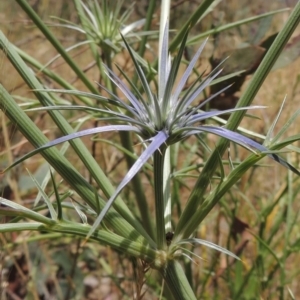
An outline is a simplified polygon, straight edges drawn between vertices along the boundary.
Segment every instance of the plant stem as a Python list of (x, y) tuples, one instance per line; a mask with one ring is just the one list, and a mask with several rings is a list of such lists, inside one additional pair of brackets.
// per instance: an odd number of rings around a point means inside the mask
[(158, 249), (164, 249), (166, 244), (165, 233), (165, 226), (164, 211), (165, 207), (164, 198), (164, 162), (165, 158), (166, 146), (162, 145), (154, 154), (154, 162), (153, 166), (154, 178), (155, 203), (156, 228), (157, 234), (157, 245)]
[(196, 299), (195, 295), (189, 283), (181, 266), (179, 262), (175, 260), (169, 260), (166, 269), (164, 270), (164, 274), (162, 274), (165, 279), (168, 286), (174, 297), (174, 299), (179, 300), (192, 300)]
[(192, 27), (203, 18), (203, 17), (209, 8), (214, 2), (216, 0), (203, 0), (196, 10), (181, 28), (180, 30), (169, 46), (169, 51), (173, 53), (181, 42), (185, 34), (188, 27)]
[[(154, 11), (155, 13), (156, 0), (150, 0), (148, 4), (146, 19), (145, 24), (143, 30), (144, 32), (148, 31), (151, 27), (151, 23), (153, 18)], [(145, 35), (141, 38), (141, 42), (139, 44), (139, 48), (138, 53), (140, 57), (143, 57), (146, 49), (147, 39), (148, 41), (148, 37), (149, 36)], [(136, 85), (138, 81), (138, 77), (137, 73), (135, 73), (132, 81), (134, 85)]]
[[(151, 27), (151, 21), (152, 23), (153, 16), (155, 9), (156, 4), (156, 0), (150, 0), (148, 3), (146, 19), (145, 24), (143, 30), (144, 32), (148, 31)], [(138, 52), (141, 57), (143, 57), (146, 49), (147, 39), (148, 41), (148, 36), (146, 35), (144, 35), (141, 40), (141, 42), (139, 46), (139, 52)], [(133, 82), (135, 82), (134, 80)]]
[(171, 167), (170, 152), (170, 148), (169, 146), (166, 150), (165, 154), (164, 165), (164, 179), (163, 183), (164, 199), (164, 210), (165, 228), (165, 232), (172, 232), (171, 217), (172, 212), (171, 195), (170, 185), (171, 177)]
[[(140, 258), (150, 263), (158, 263), (153, 267), (159, 268), (161, 264), (161, 260), (159, 254), (156, 250), (144, 244), (134, 240), (125, 238), (119, 235), (106, 230), (101, 229), (95, 231), (92, 235), (90, 239), (96, 241), (101, 244), (108, 245), (113, 248), (117, 250), (132, 256)], [(24, 223), (17, 223), (13, 224), (9, 223), (3, 224), (0, 227), (0, 233), (8, 232), (29, 231), (45, 231), (53, 233), (62, 233), (62, 234), (85, 238), (90, 230), (90, 226), (82, 224), (70, 222), (58, 222), (49, 226), (42, 223), (34, 222), (28, 222)]]

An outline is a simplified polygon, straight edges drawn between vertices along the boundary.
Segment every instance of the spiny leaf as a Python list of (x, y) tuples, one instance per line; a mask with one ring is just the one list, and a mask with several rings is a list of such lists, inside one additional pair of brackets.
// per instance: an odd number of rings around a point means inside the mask
[(163, 143), (167, 140), (168, 136), (164, 131), (160, 131), (156, 136), (152, 138), (152, 141), (145, 151), (139, 157), (131, 168), (127, 173), (113, 194), (104, 207), (94, 223), (86, 239), (87, 240), (93, 233), (99, 225), (105, 216), (107, 212), (112, 205), (114, 201), (123, 188), (124, 188), (137, 173), (152, 155)]

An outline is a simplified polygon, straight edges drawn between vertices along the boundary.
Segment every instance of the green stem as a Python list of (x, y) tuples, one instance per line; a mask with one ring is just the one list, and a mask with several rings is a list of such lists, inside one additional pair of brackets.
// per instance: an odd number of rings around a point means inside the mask
[(184, 25), (180, 27), (180, 31), (178, 32), (176, 36), (171, 43), (169, 47), (169, 52), (174, 52), (179, 45), (180, 45), (185, 34), (189, 26), (191, 29), (195, 24), (201, 20), (209, 8), (215, 1), (216, 0), (204, 0), (192, 14), (190, 18), (188, 19)]
[[(288, 185), (288, 189), (286, 205), (287, 209), (286, 215), (286, 219), (285, 221), (286, 223), (284, 235), (284, 248), (282, 258), (282, 263), (284, 266), (287, 262), (288, 254), (288, 249), (290, 242), (290, 237), (294, 223), (293, 225), (293, 205), (292, 207), (294, 197), (293, 192), (293, 185), (292, 172), (288, 172), (288, 176), (287, 181)], [(281, 267), (280, 274), (280, 299), (284, 299), (284, 291), (286, 283), (286, 277), (287, 273), (285, 269)]]
[(260, 15), (254, 16), (234, 22), (227, 24), (211, 29), (192, 37), (187, 41), (187, 45), (191, 46), (198, 43), (202, 40), (207, 37), (212, 37), (223, 32), (223, 31), (227, 31), (231, 29), (236, 28), (245, 24), (260, 20), (270, 16), (272, 16), (279, 13), (285, 12), (291, 10), (288, 8), (285, 8), (265, 13)]
[(171, 163), (170, 152), (170, 148), (169, 146), (166, 150), (165, 154), (164, 165), (164, 179), (163, 183), (164, 199), (164, 211), (165, 227), (165, 231), (168, 232), (172, 232), (171, 215), (172, 214), (171, 191), (170, 187), (171, 185)]
[[(158, 254), (155, 250), (148, 247), (136, 241), (122, 237), (116, 234), (102, 229), (103, 230), (97, 230), (91, 235), (90, 239), (109, 246), (117, 250), (132, 256), (140, 258), (150, 263), (155, 267), (161, 267), (161, 261)], [(21, 223), (11, 224), (9, 223), (0, 225), (0, 233), (8, 232), (29, 231), (45, 231), (53, 233), (59, 233), (71, 235), (84, 238), (86, 237), (91, 227), (82, 224), (74, 223), (60, 222), (50, 226), (45, 225), (42, 223)], [(157, 266), (152, 264), (157, 262)]]
[(155, 203), (156, 227), (157, 233), (157, 245), (158, 249), (164, 249), (166, 244), (165, 227), (164, 208), (165, 210), (164, 191), (164, 162), (165, 158), (166, 146), (164, 145), (154, 153), (154, 162), (153, 166), (154, 176), (154, 181)]
[[(147, 10), (146, 21), (143, 30), (145, 32), (149, 30), (150, 30), (154, 12), (155, 11), (156, 1), (157, 0), (153, 0), (149, 1)], [(146, 49), (147, 39), (148, 41), (148, 35), (144, 35), (141, 40), (140, 44), (139, 45), (139, 49), (138, 53), (140, 57), (143, 57)], [(135, 72), (134, 76), (132, 81), (134, 85), (137, 85), (138, 79), (138, 74)]]
[(195, 295), (179, 262), (175, 260), (169, 260), (166, 268), (162, 274), (171, 292), (176, 300), (191, 300), (196, 299)]
[[(153, 18), (153, 16), (155, 9), (156, 4), (156, 0), (152, 0), (148, 2), (147, 12), (145, 24), (143, 30), (144, 32), (148, 31), (151, 27), (151, 23)], [(139, 47), (139, 52), (138, 52), (141, 57), (143, 57), (146, 49), (147, 39), (148, 41), (148, 35), (144, 35), (141, 40)]]

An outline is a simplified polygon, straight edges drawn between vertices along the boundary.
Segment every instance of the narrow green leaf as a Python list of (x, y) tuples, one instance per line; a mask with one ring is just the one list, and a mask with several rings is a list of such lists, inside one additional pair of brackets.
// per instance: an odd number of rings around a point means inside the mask
[(87, 216), (82, 212), (84, 211), (81, 211), (80, 207), (77, 205), (72, 201), (72, 204), (78, 214), (84, 225), (88, 225), (87, 218)]
[[(154, 266), (152, 267), (159, 267), (161, 264), (160, 253), (157, 253), (157, 251), (138, 242), (131, 239), (127, 239), (120, 236), (114, 233), (104, 230), (96, 230), (90, 239), (100, 243), (106, 245), (110, 246), (115, 249), (122, 252), (135, 257), (138, 257), (148, 262)], [(29, 230), (30, 231), (48, 231), (54, 233), (60, 233), (85, 238), (90, 228), (90, 226), (80, 224), (71, 222), (70, 223), (62, 222), (48, 226), (47, 226), (40, 222), (36, 223), (21, 223), (11, 224), (9, 223), (0, 225), (0, 233), (11, 232), (17, 232)]]
[(282, 126), (280, 130), (277, 134), (277, 135), (272, 138), (271, 143), (272, 144), (277, 143), (279, 139), (287, 130), (291, 125), (295, 123), (296, 118), (300, 115), (300, 109), (296, 110), (286, 123)]
[[(0, 215), (11, 216), (17, 216), (22, 218), (27, 218), (50, 226), (56, 223), (54, 219), (50, 219), (27, 208), (15, 202), (0, 197)], [(1, 230), (3, 225), (6, 225), (4, 224), (0, 224), (0, 232)], [(7, 207), (3, 207), (3, 205), (5, 206)]]
[(270, 145), (273, 138), (273, 133), (276, 125), (279, 119), (283, 109), (284, 105), (286, 101), (286, 96), (280, 108), (278, 113), (271, 126), (267, 133), (266, 137), (265, 138), (264, 145), (268, 147), (269, 143)]
[(277, 10), (270, 12), (265, 13), (260, 15), (254, 16), (228, 24), (222, 25), (213, 29), (207, 31), (191, 38), (187, 41), (187, 45), (193, 45), (199, 43), (200, 40), (209, 36), (213, 36), (224, 31), (232, 29), (248, 23), (252, 22), (280, 13), (285, 12), (290, 10), (289, 8), (285, 8), (283, 9)]
[(178, 47), (182, 40), (188, 28), (191, 27), (191, 28), (204, 16), (206, 11), (213, 5), (215, 1), (219, 1), (217, 0), (203, 0), (196, 10), (181, 28), (181, 29), (171, 43), (169, 47), (169, 51), (172, 52)]
[(240, 258), (230, 251), (224, 248), (213, 243), (202, 239), (196, 238), (192, 238), (188, 239), (182, 240), (176, 243), (175, 245), (178, 244), (182, 244), (180, 245), (187, 244), (196, 244), (205, 246), (223, 253), (232, 257), (238, 260), (240, 260)]
[(166, 268), (162, 273), (170, 289), (176, 300), (196, 300), (196, 297), (188, 281), (184, 271), (181, 266), (179, 262), (175, 260), (170, 260), (172, 261), (169, 261)]
[(39, 191), (42, 195), (45, 202), (46, 203), (50, 213), (52, 219), (56, 221), (57, 219), (57, 214), (52, 204), (50, 199), (34, 176), (33, 176), (29, 170), (27, 168), (27, 171), (29, 175), (35, 184)]
[(50, 173), (53, 187), (56, 199), (57, 207), (57, 218), (58, 220), (62, 220), (63, 217), (62, 212), (62, 208), (60, 196), (55, 182), (55, 179), (52, 172), (51, 173), (51, 168), (49, 171)]

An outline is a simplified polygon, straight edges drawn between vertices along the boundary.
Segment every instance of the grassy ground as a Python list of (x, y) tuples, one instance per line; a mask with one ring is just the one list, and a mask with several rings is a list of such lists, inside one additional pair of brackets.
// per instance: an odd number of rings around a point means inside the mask
[[(298, 180), (288, 177), (286, 171), (269, 160), (263, 160), (264, 166), (259, 166), (248, 172), (199, 227), (198, 237), (212, 241), (240, 255), (242, 264), (202, 247), (194, 250), (203, 260), (196, 259), (191, 265), (191, 277), (199, 299), (260, 299), (278, 299), (280, 288), (284, 289), (285, 299), (295, 299), (300, 295), (298, 262), (300, 258), (297, 244), (293, 246), (293, 240), (298, 242), (299, 230), (296, 213), (299, 209)], [(144, 299), (158, 299), (162, 283), (155, 281), (155, 273), (151, 278), (140, 261), (130, 259), (106, 247), (86, 244), (83, 248), (79, 241), (69, 238), (59, 239), (54, 235), (45, 235), (46, 239), (28, 242), (29, 234), (25, 233), (0, 235), (0, 268), (7, 272), (1, 279), (2, 288), (8, 290), (12, 298), (15, 293), (22, 299), (27, 291), (28, 299), (52, 299), (40, 296), (55, 291), (57, 299), (75, 299), (75, 293), (87, 299), (132, 299), (132, 295), (142, 290), (147, 290)], [(267, 109), (255, 113), (259, 120), (247, 118), (243, 123), (244, 127), (265, 135), (272, 123), (285, 96), (287, 100), (284, 110), (275, 130), (279, 131), (290, 115), (300, 106), (299, 59), (287, 67), (273, 71), (268, 77), (255, 100), (255, 104), (266, 105)], [(44, 64), (57, 54), (37, 29), (27, 20), (26, 16), (14, 1), (1, 1), (0, 6), (0, 28), (10, 41)], [(3, 198), (11, 199), (31, 207), (37, 192), (34, 185), (29, 179), (25, 168), (42, 177), (47, 167), (38, 155), (27, 160), (15, 170), (0, 177)], [(292, 1), (273, 1), (272, 6), (267, 2), (255, 1), (251, 2), (231, 0), (223, 3), (199, 25), (199, 31), (208, 29), (214, 21), (223, 24), (267, 11), (293, 5)], [(0, 161), (1, 167), (28, 152), (31, 147), (12, 124), (8, 124), (1, 112)], [(93, 143), (86, 137), (85, 142), (90, 145), (101, 166), (117, 185), (125, 169), (124, 155), (113, 146), (106, 143)], [(220, 35), (217, 49), (211, 41), (204, 56), (209, 57), (212, 50), (218, 55), (227, 50), (249, 41), (252, 33), (258, 30), (259, 26), (256, 22)], [(20, 102), (33, 97), (9, 63), (4, 54), (0, 54), (0, 80), (2, 85), (14, 95), (20, 97)], [(39, 0), (30, 2), (45, 21), (52, 15), (77, 22), (77, 17), (70, 1)], [(71, 52), (75, 60), (93, 81), (99, 81), (99, 75), (92, 65), (92, 58), (85, 47)], [(197, 142), (189, 138), (180, 150), (180, 163), (182, 167), (187, 166), (193, 161), (202, 162), (204, 157), (192, 146)], [(45, 113), (30, 113), (31, 118), (46, 132), (50, 140), (59, 134)], [(173, 8), (175, 18), (170, 22), (174, 28), (186, 19), (194, 5), (192, 1), (184, 1)], [(56, 35), (66, 48), (83, 37), (66, 29), (52, 28)], [(50, 66), (79, 89), (84, 89), (76, 80), (76, 76), (58, 59)], [(288, 14), (283, 13), (274, 17), (267, 36), (280, 29)], [(180, 186), (180, 197), (182, 202), (177, 208), (184, 205), (189, 188), (195, 180), (191, 177)], [(230, 153), (232, 160), (237, 161), (246, 157), (246, 151), (232, 147)], [(76, 161), (72, 161), (72, 151), (66, 155), (88, 180), (90, 174)], [(135, 17), (145, 13), (144, 1), (140, 1), (135, 12)], [(136, 209), (131, 199), (132, 194), (129, 188), (123, 192), (132, 209)], [(113, 134), (107, 134), (100, 137), (116, 143), (119, 139)], [(289, 135), (299, 133), (297, 122), (290, 128)], [(299, 157), (289, 154), (289, 159), (297, 167)], [(126, 65), (127, 57), (120, 55), (117, 63)], [(83, 116), (69, 112), (70, 122)], [(143, 185), (150, 185), (147, 176), (143, 176)], [(291, 254), (284, 258), (286, 248), (291, 249)], [(85, 126), (90, 127), (97, 126), (93, 120)], [(143, 284), (144, 272), (148, 278), (147, 285)], [(150, 188), (146, 198), (152, 199)], [(149, 200), (149, 207), (153, 210), (153, 202)], [(209, 142), (213, 146), (216, 139), (212, 138)], [(209, 64), (203, 60), (202, 68)], [(153, 58), (153, 54), (149, 53), (149, 59)], [(2, 217), (1, 222), (8, 221)], [(55, 88), (56, 84), (48, 83)]]

